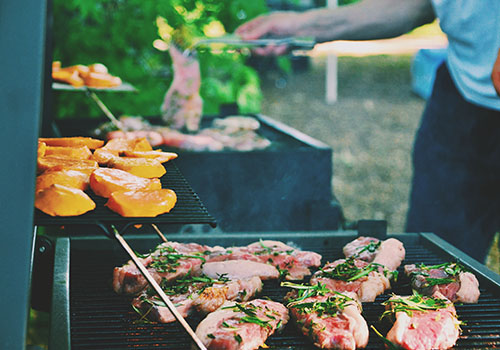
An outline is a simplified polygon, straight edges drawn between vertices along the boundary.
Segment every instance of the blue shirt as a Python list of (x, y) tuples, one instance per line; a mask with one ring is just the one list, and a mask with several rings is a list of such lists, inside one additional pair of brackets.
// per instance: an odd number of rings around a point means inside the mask
[(432, 0), (433, 7), (443, 32), (447, 35), (449, 43), (447, 54), (447, 62), (450, 73), (458, 89), (467, 101), (491, 109), (500, 110), (500, 98), (495, 91), (491, 79), (491, 73), (500, 45), (500, 0)]

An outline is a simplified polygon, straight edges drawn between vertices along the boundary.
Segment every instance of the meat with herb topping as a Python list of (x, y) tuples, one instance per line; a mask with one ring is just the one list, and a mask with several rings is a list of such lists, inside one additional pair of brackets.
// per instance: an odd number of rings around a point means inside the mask
[(366, 347), (368, 342), (369, 334), (367, 324), (361, 314), (361, 305), (355, 293), (349, 292), (341, 293), (330, 290), (322, 285), (309, 286), (300, 284), (300, 285), (285, 282), (282, 285), (295, 289), (286, 295), (288, 302), (287, 306), (303, 334), (309, 337), (313, 341), (314, 345), (322, 349), (339, 349), (352, 350)]
[(396, 320), (387, 335), (386, 340), (399, 347), (410, 350), (448, 349), (454, 346), (459, 336), (460, 330), (460, 322), (458, 321), (455, 308), (453, 304), (441, 294), (438, 292), (431, 297), (426, 297), (416, 293), (411, 296), (393, 296), (384, 303), (387, 309), (381, 317), (392, 316)]
[[(262, 281), (256, 276), (250, 278), (238, 280), (232, 280), (224, 276), (220, 276), (215, 279), (203, 275), (191, 277), (189, 276), (169, 282), (164, 279), (160, 285), (182, 316), (187, 317), (195, 309), (204, 314), (212, 312), (219, 308), (224, 302), (232, 300), (243, 301), (247, 301), (262, 290)], [(150, 288), (148, 288), (132, 301), (133, 308), (141, 315), (141, 319), (146, 319), (163, 323), (175, 322), (175, 318), (159, 296)]]
[(344, 246), (343, 252), (346, 257), (351, 257), (380, 264), (393, 271), (397, 269), (401, 264), (405, 257), (405, 250), (403, 244), (399, 240), (392, 238), (382, 241), (376, 238), (362, 236)]
[(209, 350), (252, 350), (261, 347), (265, 347), (265, 341), (276, 331), (281, 329), (289, 320), (288, 311), (284, 305), (273, 301), (260, 299), (256, 299), (251, 301), (243, 303), (228, 302), (214, 312), (209, 314), (205, 319), (201, 321), (196, 330), (196, 334)]
[(370, 263), (357, 259), (350, 258), (346, 259), (340, 259), (326, 265), (314, 274), (310, 281), (311, 285), (321, 284), (334, 291), (341, 292), (353, 292), (357, 294), (361, 302), (373, 302), (378, 295), (382, 294), (391, 287), (389, 280), (397, 276), (397, 272), (388, 271), (381, 265), (374, 263)]
[[(167, 242), (159, 245), (152, 254), (144, 255), (139, 255), (139, 259), (148, 270), (154, 279), (159, 283), (163, 280), (170, 281), (188, 275), (195, 276), (201, 274), (201, 266), (206, 260), (206, 256), (211, 252), (212, 248), (194, 243), (189, 244), (173, 242)], [(117, 293), (124, 294), (137, 294), (146, 287), (147, 281), (131, 260), (121, 267), (115, 267), (113, 274), (113, 288)]]
[(314, 267), (319, 267), (321, 263), (321, 255), (314, 252), (304, 251), (294, 248), (278, 241), (264, 240), (253, 243), (247, 246), (239, 247), (231, 247), (214, 253), (209, 257), (209, 261), (245, 260), (259, 262), (269, 264), (275, 266), (282, 277), (288, 280), (301, 280), (312, 273), (309, 268)]
[(479, 287), (479, 283), (476, 277), (471, 273), (465, 270), (464, 266), (458, 263), (445, 263), (436, 265), (428, 266), (421, 264), (404, 265), (405, 274), (410, 277), (412, 288), (424, 295), (433, 295), (437, 290), (448, 299), (453, 302), (457, 301), (467, 303), (477, 303), (480, 295)]

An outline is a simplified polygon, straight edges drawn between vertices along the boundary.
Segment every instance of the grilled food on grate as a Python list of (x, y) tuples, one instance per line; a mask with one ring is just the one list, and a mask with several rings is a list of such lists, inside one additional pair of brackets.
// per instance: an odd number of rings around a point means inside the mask
[(289, 283), (285, 283), (282, 285), (295, 288), (284, 297), (288, 303), (287, 305), (300, 330), (313, 341), (314, 345), (323, 349), (339, 349), (352, 350), (366, 347), (369, 337), (369, 333), (367, 324), (361, 313), (361, 305), (355, 293), (349, 292), (341, 293), (330, 290), (322, 285), (309, 286), (305, 285), (297, 285)]
[(36, 193), (35, 198), (35, 207), (47, 214), (53, 216), (74, 216), (83, 214), (94, 209), (96, 205), (86, 193), (79, 189), (56, 184), (52, 184), (52, 185)]
[(459, 336), (460, 330), (460, 326), (454, 305), (440, 293), (436, 292), (432, 297), (428, 297), (415, 293), (411, 296), (393, 296), (384, 303), (387, 309), (383, 316), (390, 316), (395, 318), (394, 324), (387, 335), (387, 340), (400, 347), (410, 350), (448, 349), (454, 346)]
[(391, 287), (390, 280), (395, 275), (393, 271), (388, 271), (384, 266), (374, 263), (370, 263), (359, 259), (350, 258), (346, 259), (340, 259), (326, 265), (314, 274), (310, 281), (311, 285), (321, 284), (334, 291), (341, 292), (355, 292), (361, 302), (373, 302), (377, 296), (382, 294)]
[[(212, 248), (194, 243), (187, 243), (167, 242), (159, 245), (151, 254), (138, 256), (142, 263), (159, 284), (162, 280), (170, 281), (189, 275), (197, 276), (201, 273), (201, 264), (206, 261), (207, 255), (211, 253)], [(125, 265), (115, 268), (113, 274), (113, 289), (120, 294), (136, 294), (143, 290), (146, 286), (147, 282), (132, 261), (128, 261)]]
[(278, 330), (282, 329), (289, 320), (288, 311), (284, 305), (273, 301), (260, 299), (256, 299), (251, 301), (243, 303), (228, 302), (202, 320), (196, 329), (196, 334), (206, 346), (210, 350), (217, 350), (221, 349), (230, 350), (251, 350), (265, 347), (265, 341)]
[(412, 288), (422, 294), (430, 296), (438, 291), (444, 296), (452, 302), (477, 303), (480, 295), (479, 287), (479, 283), (476, 277), (465, 269), (460, 263), (444, 263), (436, 265), (412, 264), (403, 266), (405, 273), (410, 277)]
[(214, 278), (220, 275), (224, 275), (230, 278), (248, 278), (253, 276), (257, 276), (263, 280), (274, 279), (278, 279), (280, 276), (279, 272), (274, 266), (264, 263), (246, 260), (229, 260), (231, 261), (213, 262), (208, 262), (203, 265), (202, 270), (205, 275)]
[(365, 237), (361, 236), (344, 246), (343, 250), (344, 254), (347, 258), (351, 257), (383, 265), (390, 270), (396, 270), (401, 264), (405, 257), (405, 250), (403, 245), (399, 240), (392, 238), (382, 241), (376, 238), (370, 237)]
[[(172, 281), (162, 280), (160, 285), (169, 298), (176, 306), (177, 310), (181, 313), (183, 317), (187, 317), (195, 309), (200, 312), (206, 314), (214, 311), (227, 301), (234, 301), (245, 302), (252, 298), (262, 290), (262, 281), (256, 276), (245, 279), (230, 279), (223, 275), (216, 278), (211, 278), (202, 274), (201, 276), (188, 276)], [(163, 302), (152, 289), (148, 288), (132, 301), (133, 308), (143, 317), (147, 317), (150, 320), (162, 323), (167, 323), (174, 322), (175, 318)]]
[(301, 280), (306, 276), (311, 274), (310, 268), (319, 267), (321, 263), (321, 255), (314, 252), (300, 250), (287, 245), (278, 241), (264, 240), (253, 243), (247, 246), (239, 247), (231, 247), (226, 249), (222, 249), (211, 254), (210, 261), (247, 260), (270, 264), (276, 267), (280, 273), (280, 275), (288, 280)]

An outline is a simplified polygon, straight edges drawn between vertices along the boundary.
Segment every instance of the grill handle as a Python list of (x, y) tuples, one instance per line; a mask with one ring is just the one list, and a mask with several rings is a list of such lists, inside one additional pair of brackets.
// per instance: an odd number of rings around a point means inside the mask
[(191, 337), (200, 350), (207, 350), (205, 346), (197, 336), (183, 317), (177, 310), (175, 306), (147, 270), (137, 257), (131, 248), (115, 227), (111, 226), (113, 233), (115, 239), (119, 242), (122, 247), (128, 254), (137, 267), (162, 300), (179, 323), (183, 326), (186, 331)]

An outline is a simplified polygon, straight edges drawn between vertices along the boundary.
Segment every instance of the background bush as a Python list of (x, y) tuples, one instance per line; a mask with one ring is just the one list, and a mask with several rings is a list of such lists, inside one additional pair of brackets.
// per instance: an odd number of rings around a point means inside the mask
[[(78, 64), (90, 64), (98, 62), (105, 64), (113, 75), (117, 75), (137, 88), (138, 93), (100, 93), (100, 97), (115, 114), (142, 115), (154, 116), (160, 114), (160, 105), (173, 77), (170, 57), (166, 49), (172, 41), (185, 49), (200, 38), (230, 33), (240, 24), (268, 10), (265, 0), (178, 0), (156, 1), (128, 0), (53, 0), (53, 59), (61, 61), (63, 66)], [(260, 108), (261, 94), (259, 78), (255, 70), (246, 64), (246, 57), (243, 53), (227, 52), (217, 54), (205, 51), (199, 54), (202, 77), (201, 93), (204, 100), (204, 113), (218, 113), (221, 104), (236, 102), (242, 112), (258, 112)], [(82, 93), (55, 91), (54, 96), (54, 113), (56, 118), (73, 117), (102, 117), (102, 112)]]

